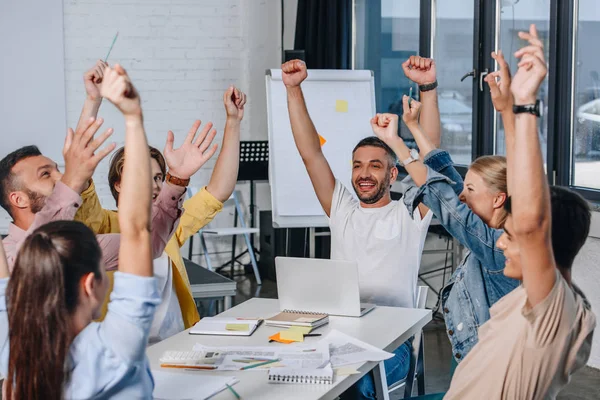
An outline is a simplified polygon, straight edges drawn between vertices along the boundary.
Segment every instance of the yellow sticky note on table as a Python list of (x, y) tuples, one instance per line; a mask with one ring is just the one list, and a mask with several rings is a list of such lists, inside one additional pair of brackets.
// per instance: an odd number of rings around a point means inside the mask
[(303, 334), (308, 334), (312, 331), (312, 327), (296, 326), (291, 326), (288, 330), (294, 331), (298, 331), (302, 333)]
[(357, 368), (351, 367), (342, 367), (334, 369), (337, 376), (342, 376), (358, 374), (361, 373), (355, 369)]
[(336, 112), (347, 113), (348, 111), (348, 102), (345, 100), (336, 100), (336, 107), (335, 105)]
[(280, 339), (285, 340), (291, 340), (297, 342), (303, 342), (304, 340), (304, 335), (301, 331), (291, 330), (280, 331)]
[(226, 330), (231, 331), (249, 331), (249, 324), (226, 324)]

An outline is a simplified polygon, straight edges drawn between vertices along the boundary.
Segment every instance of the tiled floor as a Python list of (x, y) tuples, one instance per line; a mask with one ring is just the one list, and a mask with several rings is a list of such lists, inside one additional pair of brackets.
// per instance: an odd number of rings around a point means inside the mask
[[(450, 382), (451, 350), (449, 342), (446, 335), (444, 321), (435, 319), (425, 327), (425, 359), (426, 393), (436, 393), (445, 391), (448, 387)], [(562, 400), (600, 400), (600, 370), (585, 367), (573, 376), (570, 383), (556, 399)], [(253, 278), (241, 277), (235, 278), (238, 283), (238, 291), (234, 304), (239, 304), (253, 297), (276, 298), (277, 294), (276, 283), (264, 279), (262, 287), (257, 287)], [(392, 399), (401, 399), (401, 394), (392, 395)]]

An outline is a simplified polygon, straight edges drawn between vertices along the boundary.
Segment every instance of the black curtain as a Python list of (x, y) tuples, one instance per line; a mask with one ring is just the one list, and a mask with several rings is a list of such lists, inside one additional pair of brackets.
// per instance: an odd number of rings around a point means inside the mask
[(305, 60), (308, 68), (317, 69), (351, 69), (351, 49), (352, 0), (298, 0), (294, 50), (305, 50)]

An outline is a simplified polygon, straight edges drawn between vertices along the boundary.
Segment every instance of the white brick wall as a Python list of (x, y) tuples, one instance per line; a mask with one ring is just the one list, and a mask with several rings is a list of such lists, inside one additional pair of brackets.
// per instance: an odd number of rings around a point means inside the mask
[[(267, 138), (267, 128), (264, 77), (264, 69), (278, 67), (280, 59), (280, 2), (276, 0), (74, 0), (64, 0), (65, 57), (68, 125), (76, 125), (85, 95), (81, 74), (99, 58), (104, 58), (115, 33), (119, 30), (119, 37), (109, 58), (109, 63), (119, 62), (128, 70), (142, 97), (146, 130), (150, 144), (162, 150), (168, 129), (174, 131), (177, 143), (181, 142), (194, 120), (212, 121), (218, 131), (216, 141), (221, 142), (225, 119), (222, 98), (223, 91), (232, 83), (248, 93), (249, 101), (242, 126), (241, 140), (263, 140)], [(116, 129), (112, 139), (121, 145), (124, 139), (122, 118), (112, 105), (105, 103), (98, 114), (106, 119), (104, 126)], [(95, 176), (102, 202), (107, 207), (115, 207), (106, 183), (107, 162), (102, 164)], [(192, 185), (201, 186), (208, 182), (215, 160), (215, 155), (192, 180)], [(270, 200), (267, 185), (259, 185), (257, 196), (260, 209), (270, 209)], [(233, 218), (233, 209), (229, 207), (214, 220), (214, 226), (228, 226)], [(229, 241), (208, 244), (211, 251), (227, 250)], [(249, 202), (247, 185), (240, 185), (246, 206)], [(212, 260), (219, 264), (227, 260), (225, 255)]]

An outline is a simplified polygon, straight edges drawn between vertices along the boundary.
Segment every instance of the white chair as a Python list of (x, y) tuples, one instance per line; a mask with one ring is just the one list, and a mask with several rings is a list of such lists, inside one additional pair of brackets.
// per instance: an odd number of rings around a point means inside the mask
[[(238, 190), (234, 191), (229, 200), (233, 200), (235, 205), (236, 214), (239, 219), (239, 226), (237, 226), (237, 221), (234, 221), (234, 226), (225, 228), (203, 228), (199, 233), (202, 250), (206, 261), (207, 268), (212, 271), (213, 269), (206, 243), (206, 237), (244, 236), (244, 237), (248, 252), (256, 279), (258, 285), (262, 284), (260, 275), (257, 264), (256, 258), (251, 241), (250, 234), (259, 234), (259, 229), (255, 228), (247, 227), (240, 203), (240, 194)], [(234, 254), (231, 261), (232, 265), (232, 272), (235, 261)]]
[[(419, 396), (424, 395), (425, 391), (424, 360), (424, 348), (423, 334), (422, 330), (412, 337), (412, 352), (410, 358), (410, 364), (408, 373), (406, 378), (388, 387), (388, 394), (399, 389), (404, 386), (405, 388), (403, 398), (408, 398), (412, 396), (414, 381), (417, 380), (417, 391)], [(429, 288), (426, 286), (419, 286), (417, 296), (416, 308), (425, 309)]]

